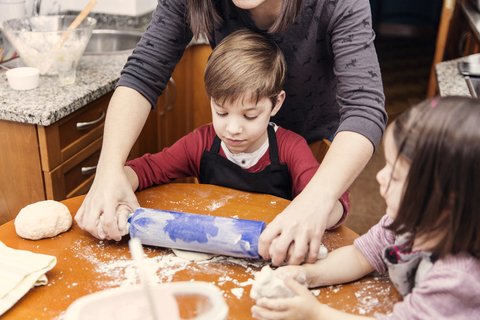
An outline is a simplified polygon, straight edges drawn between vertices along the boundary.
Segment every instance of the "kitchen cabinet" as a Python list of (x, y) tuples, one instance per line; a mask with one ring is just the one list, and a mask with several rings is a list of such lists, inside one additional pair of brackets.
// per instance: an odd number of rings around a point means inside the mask
[(159, 150), (169, 147), (179, 139), (191, 132), (196, 128), (212, 121), (210, 103), (206, 95), (204, 87), (203, 74), (208, 58), (212, 51), (209, 45), (204, 44), (192, 46), (187, 48), (181, 60), (177, 65), (172, 75), (173, 82), (169, 82), (168, 93), (164, 93), (160, 98), (157, 105), (158, 112), (159, 134)]
[[(156, 106), (159, 126), (158, 130), (159, 144), (159, 150), (169, 147), (182, 137), (193, 131), (196, 128), (205, 124), (212, 122), (210, 103), (206, 95), (204, 87), (203, 74), (209, 56), (212, 51), (210, 45), (196, 45), (187, 48), (181, 60), (177, 65), (172, 75), (172, 80), (165, 91), (160, 98)], [(185, 178), (183, 179), (178, 179), (174, 182), (184, 182), (191, 183), (195, 182), (195, 178)]]
[[(88, 191), (92, 183), (102, 144), (104, 120), (113, 90), (56, 122), (47, 126), (0, 120), (0, 161), (1, 165), (0, 184), (0, 225), (14, 218), (24, 206), (39, 201), (49, 199), (58, 201), (84, 194)], [(156, 108), (151, 111), (144, 127), (130, 153), (128, 159), (136, 158), (146, 153), (154, 153), (172, 144), (181, 137), (192, 131), (198, 126), (211, 122), (210, 106), (205, 94), (203, 82), (203, 71), (211, 50), (208, 45), (196, 45), (188, 48), (172, 76), (173, 82), (169, 84), (169, 94), (162, 94)], [(192, 179), (184, 179), (177, 182), (192, 182)]]
[[(100, 98), (62, 119), (49, 126), (45, 126), (0, 120), (0, 133), (2, 137), (0, 141), (2, 172), (0, 176), (0, 224), (13, 219), (21, 208), (31, 203), (48, 199), (60, 200), (85, 193), (90, 186), (93, 179), (93, 172), (85, 172), (84, 168), (93, 167), (98, 159), (103, 131), (103, 119), (111, 93)], [(87, 123), (85, 129), (77, 126)]]

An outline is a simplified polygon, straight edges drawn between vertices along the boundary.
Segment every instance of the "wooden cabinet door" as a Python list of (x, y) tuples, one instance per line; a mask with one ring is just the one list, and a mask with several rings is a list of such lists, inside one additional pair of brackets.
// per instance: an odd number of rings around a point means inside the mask
[(211, 52), (210, 46), (206, 45), (196, 45), (191, 47), (187, 48), (181, 60), (177, 65), (172, 75), (173, 81), (169, 83), (168, 88), (160, 98), (156, 108), (158, 109), (159, 137), (160, 149), (170, 146), (182, 137), (193, 131), (197, 127), (211, 122), (211, 113), (210, 104), (206, 96), (204, 86), (203, 75), (208, 58)]
[(145, 154), (148, 153), (152, 154), (160, 151), (159, 146), (158, 123), (158, 109), (156, 109), (151, 111), (141, 132), (130, 152), (128, 160), (131, 160), (140, 157)]
[(38, 201), (45, 200), (45, 195), (40, 158), (38, 150), (38, 138), (36, 125), (16, 122), (12, 121), (0, 120), (0, 197), (0, 225), (14, 219), (18, 213), (24, 206)]
[(208, 45), (198, 45), (191, 48), (194, 61), (192, 68), (192, 102), (191, 102), (193, 110), (193, 125), (192, 130), (203, 125), (208, 124), (212, 122), (212, 114), (209, 99), (208, 101), (204, 86), (204, 81), (203, 76), (207, 61), (212, 51), (211, 47)]

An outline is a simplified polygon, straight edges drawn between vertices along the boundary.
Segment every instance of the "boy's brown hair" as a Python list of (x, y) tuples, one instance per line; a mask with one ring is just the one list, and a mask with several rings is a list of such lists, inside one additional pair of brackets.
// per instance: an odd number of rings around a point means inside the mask
[(396, 119), (393, 125), (393, 135), (398, 149), (398, 159), (405, 160), (411, 165), (408, 175), (403, 196), (396, 219), (388, 228), (400, 234), (412, 231), (414, 237), (439, 237), (440, 241), (433, 249), (432, 253), (439, 258), (465, 251), (479, 258), (480, 252), (480, 100), (462, 97), (447, 97), (439, 99), (428, 100), (405, 112)]
[(242, 29), (233, 33), (224, 39), (213, 51), (208, 60), (204, 74), (205, 88), (208, 97), (221, 105), (227, 102), (232, 103), (241, 98), (249, 99), (253, 102), (257, 102), (261, 99), (268, 98), (272, 101), (273, 107), (276, 103), (277, 95), (281, 92), (286, 78), (286, 61), (279, 47), (271, 40), (257, 33), (246, 29)]

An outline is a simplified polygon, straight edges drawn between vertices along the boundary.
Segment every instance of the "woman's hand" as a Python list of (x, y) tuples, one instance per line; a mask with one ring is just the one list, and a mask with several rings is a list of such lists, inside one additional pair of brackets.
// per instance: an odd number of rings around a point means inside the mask
[[(311, 180), (300, 194), (292, 201), (288, 207), (273, 220), (261, 234), (259, 244), (259, 253), (265, 259), (271, 259), (274, 265), (279, 265), (284, 262), (291, 244), (295, 244), (295, 251), (288, 260), (287, 264), (301, 264), (304, 260), (305, 256), (308, 252), (306, 263), (313, 263), (317, 257), (324, 231), (328, 228), (333, 226), (340, 220), (339, 209), (339, 199), (363, 169), (373, 153), (373, 145), (366, 137), (354, 132), (341, 131), (337, 134), (319, 168)], [(269, 249), (273, 240), (278, 237), (273, 249)]]
[[(116, 215), (116, 219), (119, 231), (121, 236), (128, 234), (127, 227), (128, 219), (130, 215), (134, 212), (131, 208), (127, 206), (122, 204), (117, 207), (115, 215)], [(105, 235), (105, 239), (112, 240), (108, 233), (105, 229), (103, 215), (100, 215), (99, 219), (97, 223), (97, 234)]]
[[(90, 233), (95, 237), (99, 239), (112, 239), (119, 241), (126, 232), (126, 226), (128, 213), (134, 211), (139, 205), (130, 183), (123, 170), (117, 171), (110, 169), (108, 172), (98, 173), (91, 188), (76, 215), (75, 219), (79, 226)], [(120, 206), (125, 204), (125, 208)]]
[(292, 298), (282, 298), (274, 299), (262, 298), (258, 300), (256, 305), (251, 308), (253, 318), (267, 320), (274, 319), (278, 320), (285, 319), (300, 319), (304, 320), (313, 319), (320, 319), (321, 310), (323, 306), (319, 302), (311, 293), (307, 288), (290, 277), (286, 277), (284, 280), (286, 285), (297, 295)]
[[(302, 193), (297, 196), (288, 207), (273, 220), (262, 233), (260, 237), (259, 250), (261, 256), (265, 259), (271, 258), (274, 265), (281, 265), (287, 258), (287, 264), (293, 264), (297, 265), (305, 261), (311, 263), (316, 261), (324, 232), (327, 228), (334, 225), (341, 218), (343, 211), (342, 205), (335, 199), (330, 205), (325, 201), (318, 201), (319, 195), (309, 195), (306, 189)], [(334, 215), (334, 222), (329, 222), (331, 213), (335, 207), (339, 213)], [(322, 207), (318, 207), (318, 203), (322, 203)]]
[[(132, 147), (141, 131), (150, 111), (150, 103), (139, 93), (133, 89), (125, 87), (118, 87), (112, 97), (109, 104), (106, 118), (102, 148), (93, 184), (76, 215), (75, 219), (80, 227), (99, 239), (113, 239), (119, 241), (126, 225), (125, 220), (119, 220), (116, 213), (117, 208), (120, 204), (124, 204), (134, 211), (139, 205), (134, 192), (138, 186), (131, 182), (132, 177), (124, 167), (125, 162)], [(104, 223), (99, 227), (99, 219), (101, 215)]]

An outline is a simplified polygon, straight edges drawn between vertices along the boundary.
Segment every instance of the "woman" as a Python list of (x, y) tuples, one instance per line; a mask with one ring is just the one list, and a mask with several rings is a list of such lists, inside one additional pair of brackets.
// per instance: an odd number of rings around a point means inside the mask
[[(161, 0), (158, 5), (148, 28), (125, 67), (109, 106), (105, 129), (103, 146), (94, 183), (76, 217), (79, 226), (99, 238), (109, 237), (117, 240), (121, 238), (115, 212), (120, 203), (134, 208), (138, 204), (123, 172), (123, 166), (130, 150), (146, 120), (148, 113), (164, 89), (173, 70), (193, 36), (198, 37), (206, 34), (213, 48), (229, 34), (239, 29), (247, 28), (265, 35), (275, 41), (286, 57), (288, 74), (284, 89), (287, 94), (283, 108), (273, 119), (276, 123), (301, 135), (310, 143), (335, 136), (331, 146), (318, 171), (304, 190), (263, 232), (259, 246), (261, 256), (277, 265), (283, 263), (292, 244), (291, 253), (287, 263), (300, 264), (308, 251), (307, 262), (313, 262), (318, 253), (324, 231), (330, 226), (327, 222), (336, 202), (365, 166), (382, 137), (387, 118), (384, 108), (384, 98), (379, 66), (373, 42), (374, 38), (368, 0), (171, 0)], [(102, 213), (107, 234), (98, 234), (96, 224)]]

